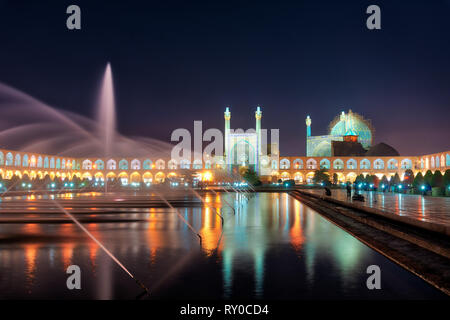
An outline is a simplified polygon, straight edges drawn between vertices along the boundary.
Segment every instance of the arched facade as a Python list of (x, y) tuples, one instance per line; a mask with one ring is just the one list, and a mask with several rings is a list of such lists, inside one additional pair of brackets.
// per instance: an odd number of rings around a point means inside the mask
[(287, 159), (282, 159), (280, 162), (280, 170), (283, 170), (290, 169), (290, 161)]
[[(191, 169), (191, 162), (187, 159), (182, 159), (179, 165), (175, 159), (159, 159), (154, 163), (148, 158), (118, 158), (105, 160), (101, 158), (85, 159), (74, 159), (6, 150), (2, 149), (0, 153), (1, 174), (4, 178), (18, 175), (32, 177), (44, 177), (48, 175), (52, 180), (56, 177), (71, 179), (75, 176), (81, 177), (117, 179), (120, 175), (121, 179), (126, 179), (127, 183), (138, 181), (148, 183), (160, 183), (168, 179), (177, 179), (185, 174), (195, 174), (202, 178), (207, 170), (211, 171), (208, 176), (217, 177), (224, 176), (215, 174), (214, 170), (226, 170), (226, 166), (222, 157), (212, 157), (203, 161), (197, 160), (192, 167), (196, 171), (191, 173), (178, 174), (176, 170), (184, 170)], [(420, 170), (423, 175), (427, 169), (439, 170), (443, 173), (450, 168), (450, 151), (416, 157), (280, 157), (278, 161), (268, 157), (264, 158), (266, 168), (269, 172), (265, 179), (272, 181), (292, 179), (299, 183), (308, 183), (316, 170), (324, 168), (331, 177), (336, 173), (339, 181), (347, 181), (353, 179), (353, 174), (358, 175), (376, 174), (380, 179), (383, 175), (390, 177), (398, 173), (401, 178), (406, 170), (412, 170), (415, 175)]]
[(131, 162), (131, 169), (134, 170), (140, 170), (141, 168), (141, 162), (137, 159), (133, 159)]
[(119, 170), (128, 170), (128, 161), (125, 159), (123, 159), (119, 161)]
[(117, 166), (116, 161), (113, 159), (109, 159), (107, 162), (107, 169), (110, 170), (116, 170)]
[(307, 169), (317, 169), (317, 161), (314, 159), (308, 159), (306, 163), (307, 163)]
[(294, 160), (293, 165), (295, 169), (303, 169), (304, 165), (303, 164), (303, 160), (298, 158)]
[(330, 161), (327, 159), (322, 159), (320, 162), (320, 169), (330, 169)]
[(344, 169), (344, 163), (342, 159), (335, 159), (333, 162), (333, 168), (337, 170), (341, 170)]
[(358, 169), (357, 168), (357, 163), (355, 159), (349, 159), (347, 162), (347, 169), (352, 170)]

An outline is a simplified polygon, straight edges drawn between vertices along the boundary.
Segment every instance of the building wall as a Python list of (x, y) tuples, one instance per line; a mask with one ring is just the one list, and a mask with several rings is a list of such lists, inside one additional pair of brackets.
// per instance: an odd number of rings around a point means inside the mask
[[(22, 176), (26, 174), (32, 178), (37, 177), (43, 178), (48, 174), (52, 179), (59, 177), (71, 179), (75, 176), (92, 179), (97, 178), (102, 180), (106, 177), (115, 178), (124, 177), (130, 181), (161, 182), (168, 177), (175, 177), (189, 172), (213, 179), (224, 179), (226, 167), (222, 158), (217, 157), (202, 162), (183, 160), (179, 163), (173, 160), (167, 159), (137, 158), (113, 158), (109, 159), (95, 158), (72, 158), (14, 151), (0, 149), (0, 176), (4, 179), (8, 179), (15, 175)], [(331, 176), (337, 172), (340, 181), (352, 181), (360, 174), (374, 174), (380, 177), (384, 175), (388, 177), (398, 174), (402, 178), (405, 170), (411, 169), (414, 173), (439, 170), (443, 173), (450, 168), (450, 150), (448, 151), (421, 156), (379, 157), (279, 157), (279, 160), (264, 162), (264, 172), (271, 172), (261, 177), (266, 181), (272, 181), (293, 179), (300, 183), (307, 183), (317, 169), (325, 168)]]
[[(326, 169), (331, 176), (337, 172), (340, 181), (353, 181), (358, 175), (364, 174), (376, 175), (381, 178), (385, 174), (388, 178), (398, 173), (402, 180), (405, 170), (410, 169), (416, 174), (420, 172), (424, 173), (428, 170), (434, 171), (439, 170), (443, 173), (450, 168), (450, 151), (429, 155), (419, 156), (379, 157), (280, 157), (280, 166), (277, 171), (273, 172), (272, 176), (283, 180), (292, 179), (305, 182), (314, 175), (314, 171), (321, 168)], [(439, 166), (436, 165), (436, 161), (439, 157)]]

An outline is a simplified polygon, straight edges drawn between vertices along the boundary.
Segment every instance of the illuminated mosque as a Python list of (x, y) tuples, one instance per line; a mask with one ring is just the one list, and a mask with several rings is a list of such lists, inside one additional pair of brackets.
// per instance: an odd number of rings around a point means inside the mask
[(278, 142), (268, 145), (267, 155), (261, 147), (265, 142), (262, 133), (261, 125), (262, 113), (261, 107), (257, 107), (255, 113), (256, 129), (240, 132), (230, 128), (231, 111), (227, 107), (224, 114), (225, 122), (225, 151), (223, 156), (215, 156), (194, 160), (186, 158), (180, 159), (162, 158), (150, 155), (143, 157), (74, 158), (61, 155), (53, 155), (11, 150), (0, 148), (0, 179), (11, 179), (14, 175), (20, 178), (26, 174), (31, 179), (42, 179), (48, 175), (52, 180), (56, 178), (72, 180), (75, 176), (93, 181), (109, 179), (118, 179), (125, 185), (132, 183), (158, 183), (181, 178), (189, 172), (196, 179), (213, 182), (224, 177), (225, 172), (238, 173), (241, 168), (253, 168), (258, 174), (263, 182), (272, 182), (282, 180), (293, 180), (298, 184), (312, 183), (315, 170), (322, 169), (327, 170), (330, 175), (336, 174), (339, 182), (354, 181), (358, 175), (377, 175), (380, 179), (384, 175), (389, 178), (397, 173), (402, 179), (406, 169), (424, 174), (428, 170), (445, 172), (450, 166), (450, 150), (432, 154), (400, 156), (395, 149), (384, 143), (373, 145), (373, 129), (369, 121), (354, 112), (343, 112), (331, 122), (328, 136), (311, 136), (311, 117), (306, 117), (307, 141), (307, 156), (280, 156)]
[(374, 130), (369, 121), (365, 119), (360, 115), (349, 110), (347, 114), (344, 111), (331, 122), (329, 126), (329, 134), (321, 136), (311, 136), (311, 125), (312, 121), (309, 115), (306, 119), (307, 132), (306, 155), (312, 157), (331, 157), (337, 155), (344, 156), (337, 150), (342, 149), (343, 144), (351, 145), (353, 150), (360, 149), (355, 152), (351, 152), (361, 155), (370, 149), (372, 144)]

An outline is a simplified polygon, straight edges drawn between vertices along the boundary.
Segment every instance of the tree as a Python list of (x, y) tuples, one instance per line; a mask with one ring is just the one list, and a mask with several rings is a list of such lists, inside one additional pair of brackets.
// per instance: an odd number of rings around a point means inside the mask
[(335, 173), (333, 175), (333, 184), (335, 184), (335, 186), (338, 182), (338, 175), (339, 174)]
[(440, 171), (438, 170), (437, 169), (433, 176), (431, 182), (431, 186), (434, 187), (443, 187), (444, 185), (443, 181), (443, 177)]
[(400, 178), (398, 174), (399, 173), (395, 173), (394, 177), (390, 179), (392, 180), (390, 182), (391, 186), (396, 186), (400, 184)]
[(413, 184), (413, 188), (417, 191), (421, 189), (421, 186), (425, 183), (424, 178), (421, 172), (419, 172), (414, 179)]
[(388, 186), (389, 182), (386, 176), (384, 175), (383, 175), (381, 180), (381, 184), (385, 186)]
[(411, 185), (413, 182), (414, 178), (414, 174), (412, 170), (410, 169), (406, 169), (405, 172), (403, 182), (406, 185)]
[(244, 180), (245, 180), (251, 185), (256, 186), (261, 185), (261, 182), (257, 173), (251, 168), (247, 168), (249, 169), (246, 169), (242, 176), (243, 176)]
[(424, 182), (429, 186), (433, 185), (432, 184), (433, 172), (432, 174), (431, 170), (427, 170), (424, 177)]
[(9, 186), (7, 187), (12, 188), (16, 189), (16, 190), (21, 188), (20, 181), (21, 180), (17, 175), (13, 175), (9, 182)]
[(28, 175), (29, 174), (23, 174), (21, 180), (23, 181), (21, 182), (27, 183), (27, 184), (31, 182), (31, 180)]
[(379, 186), (380, 181), (378, 177), (376, 175), (372, 175), (372, 180), (375, 188), (378, 188)]
[(81, 179), (77, 176), (75, 176), (77, 175), (73, 176), (72, 181), (74, 184), (75, 188), (79, 188), (81, 183)]
[(320, 183), (329, 183), (329, 176), (326, 169), (319, 169), (321, 170), (316, 170), (314, 173), (313, 182), (317, 184)]
[(447, 189), (450, 185), (450, 169), (447, 169), (444, 174), (443, 179), (444, 185)]
[(365, 181), (365, 179), (363, 175), (361, 174), (357, 176), (355, 180), (355, 184), (357, 184), (364, 183)]

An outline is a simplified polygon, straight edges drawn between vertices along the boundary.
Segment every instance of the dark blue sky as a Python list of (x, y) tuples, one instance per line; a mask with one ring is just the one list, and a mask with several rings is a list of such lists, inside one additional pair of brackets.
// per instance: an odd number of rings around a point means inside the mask
[[(115, 79), (120, 133), (147, 136), (168, 140), (173, 129), (181, 127), (192, 129), (194, 120), (204, 120), (204, 127), (223, 127), (223, 113), (225, 105), (232, 105), (232, 127), (254, 127), (254, 106), (263, 105), (263, 128), (280, 128), (281, 152), (286, 155), (305, 155), (305, 116), (311, 115), (313, 136), (325, 134), (328, 123), (343, 110), (351, 109), (371, 119), (376, 130), (375, 142), (388, 142), (406, 156), (448, 150), (450, 134), (450, 1), (300, 1), (97, 1), (0, 1), (0, 81), (20, 89), (56, 107), (92, 116), (100, 79), (107, 61), (111, 62)], [(82, 31), (66, 30), (66, 7), (77, 3), (82, 9)], [(370, 31), (366, 28), (366, 7), (371, 4), (379, 4), (382, 14), (382, 30)]]

